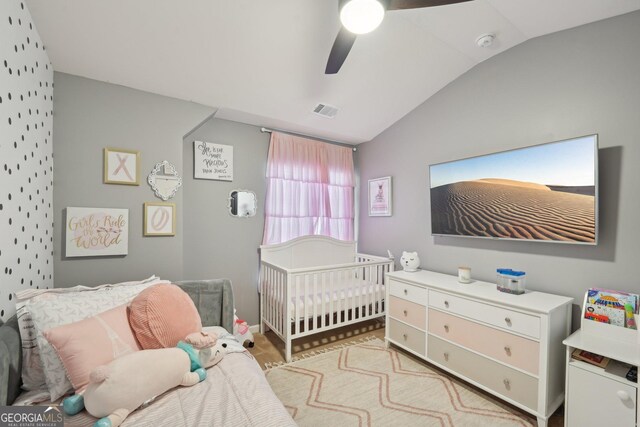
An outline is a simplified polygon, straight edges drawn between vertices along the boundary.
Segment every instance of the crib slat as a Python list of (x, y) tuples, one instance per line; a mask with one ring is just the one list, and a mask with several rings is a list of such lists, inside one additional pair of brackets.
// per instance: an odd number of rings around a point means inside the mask
[(288, 276), (283, 272), (281, 273), (280, 292), (280, 306), (279, 327), (282, 334), (286, 332), (285, 326), (289, 324), (289, 311), (287, 301), (287, 287), (289, 286), (288, 281)]
[(305, 297), (303, 299), (304, 303), (304, 326), (303, 330), (306, 332), (308, 330), (309, 308), (309, 274), (305, 274), (304, 279), (304, 292), (303, 296)]
[(329, 325), (332, 326), (334, 325), (334, 272), (330, 270), (329, 275), (329, 293), (330, 297), (329, 302)]
[(326, 290), (326, 272), (322, 272), (321, 275), (321, 293), (322, 291), (321, 302), (322, 306), (321, 307), (321, 311), (322, 315), (320, 325), (321, 323), (321, 328), (327, 327), (326, 326), (326, 301), (327, 297)]
[(272, 299), (272, 284), (270, 275), (271, 271), (271, 267), (267, 267), (265, 273), (265, 307), (264, 312), (265, 318), (271, 325), (270, 310)]
[(352, 311), (352, 315), (351, 319), (352, 321), (358, 318), (358, 313), (359, 309), (358, 304), (358, 285), (356, 281), (349, 275), (349, 278), (352, 290), (353, 307)]
[(282, 329), (281, 324), (283, 315), (282, 310), (282, 302), (284, 298), (282, 294), (282, 272), (278, 271), (276, 275), (276, 317), (275, 321), (276, 325), (276, 329), (282, 334)]
[(364, 304), (365, 302), (365, 308), (364, 306), (365, 314), (364, 312), (365, 317), (368, 317), (370, 313), (370, 306), (373, 294), (372, 295), (373, 289), (374, 283), (376, 283), (372, 280), (371, 273), (371, 267), (369, 267), (369, 280), (365, 282), (366, 290), (366, 294)]
[(274, 270), (270, 268), (268, 273), (270, 293), (269, 304), (268, 318), (271, 325), (273, 325), (274, 315), (273, 316), (274, 300), (274, 295), (273, 293), (275, 285), (274, 276)]
[(317, 329), (317, 307), (318, 303), (317, 286), (318, 276), (315, 272), (312, 277), (312, 282), (313, 293), (312, 297), (313, 309), (313, 313), (312, 328), (313, 330)]
[(295, 324), (295, 333), (298, 334), (300, 333), (300, 322), (298, 321), (300, 317), (299, 310), (299, 294), (300, 276), (296, 274), (295, 278), (294, 289), (294, 318), (293, 320)]
[(345, 322), (352, 320), (355, 313), (355, 293), (353, 287), (353, 282), (349, 278), (349, 272), (343, 270), (344, 280), (347, 287), (346, 289), (347, 295), (346, 295), (349, 300), (349, 309), (345, 314)]

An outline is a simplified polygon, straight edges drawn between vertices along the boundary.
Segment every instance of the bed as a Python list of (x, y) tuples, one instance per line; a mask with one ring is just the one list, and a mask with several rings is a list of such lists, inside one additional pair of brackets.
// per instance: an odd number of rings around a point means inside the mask
[(385, 274), (394, 270), (393, 259), (357, 253), (355, 242), (338, 240), (322, 236), (305, 236), (287, 242), (273, 245), (260, 246), (260, 327), (263, 334), (268, 327), (285, 343), (285, 359), (290, 362), (292, 340), (331, 329), (384, 316)]
[[(248, 352), (228, 354), (220, 363), (208, 369), (207, 380), (192, 387), (178, 387), (158, 397), (150, 404), (132, 413), (121, 426), (186, 426), (219, 425), (258, 426), (292, 426), (296, 425), (287, 411), (272, 391), (260, 367)], [(233, 320), (233, 295), (230, 281), (225, 279), (179, 282), (179, 286), (192, 297), (201, 316), (204, 326), (221, 326), (232, 330)], [(0, 406), (13, 404), (20, 397), (22, 352), (17, 320), (15, 316), (0, 327)], [(84, 412), (65, 419), (65, 426), (91, 426), (97, 420)]]

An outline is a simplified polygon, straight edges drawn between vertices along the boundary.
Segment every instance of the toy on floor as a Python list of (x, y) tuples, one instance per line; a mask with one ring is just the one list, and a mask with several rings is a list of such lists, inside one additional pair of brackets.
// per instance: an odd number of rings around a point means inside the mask
[(237, 340), (243, 345), (245, 344), (249, 347), (254, 347), (254, 338), (252, 333), (246, 321), (238, 318), (235, 313), (235, 308), (234, 311), (234, 329), (233, 333)]
[[(91, 372), (89, 384), (82, 394), (77, 394), (63, 400), (63, 407), (66, 414), (75, 415), (85, 407), (91, 415), (100, 418), (93, 427), (118, 427), (130, 413), (151, 399), (177, 386), (193, 386), (206, 378), (206, 372), (200, 360), (199, 352), (189, 344), (180, 342), (176, 348), (144, 350), (135, 352), (116, 359), (107, 365), (100, 366)], [(210, 361), (210, 366), (219, 361), (222, 357)]]

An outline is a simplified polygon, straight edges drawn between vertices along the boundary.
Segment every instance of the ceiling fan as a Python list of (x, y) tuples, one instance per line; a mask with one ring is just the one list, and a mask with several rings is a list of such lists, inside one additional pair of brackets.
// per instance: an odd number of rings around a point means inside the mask
[(386, 11), (421, 8), (466, 2), (472, 0), (338, 0), (342, 26), (336, 38), (328, 58), (325, 74), (335, 74), (340, 70), (354, 43), (358, 34), (364, 34), (372, 31), (379, 26), (383, 19)]

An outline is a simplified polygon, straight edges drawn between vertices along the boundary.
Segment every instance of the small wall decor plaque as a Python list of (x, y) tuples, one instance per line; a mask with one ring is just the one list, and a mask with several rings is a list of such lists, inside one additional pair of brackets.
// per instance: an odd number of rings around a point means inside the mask
[(139, 185), (139, 169), (140, 155), (139, 151), (113, 148), (104, 148), (104, 155), (103, 180), (105, 184), (135, 185)]
[(176, 232), (176, 205), (172, 203), (152, 202), (146, 202), (144, 205), (144, 236), (175, 236)]
[(65, 257), (84, 257), (101, 256), (128, 255), (128, 209), (96, 208), (74, 207), (66, 207), (65, 243)]
[(177, 171), (175, 166), (166, 160), (157, 163), (152, 171), (148, 176), (147, 181), (153, 190), (155, 195), (159, 198), (165, 201), (173, 198), (178, 190), (182, 185), (182, 179)]
[(194, 178), (201, 179), (229, 181), (233, 181), (233, 146), (200, 141), (194, 141)]

